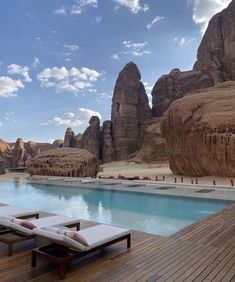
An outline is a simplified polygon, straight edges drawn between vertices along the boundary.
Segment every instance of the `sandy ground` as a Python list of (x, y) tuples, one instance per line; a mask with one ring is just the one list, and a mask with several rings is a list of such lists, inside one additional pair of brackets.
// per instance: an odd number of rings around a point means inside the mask
[[(107, 163), (101, 166), (102, 172), (99, 172), (98, 176), (104, 177), (108, 177), (112, 176), (117, 177), (120, 175), (130, 177), (139, 176), (141, 180), (143, 177), (147, 177), (152, 180), (156, 180), (157, 176), (159, 183), (174, 184), (174, 183), (187, 185), (214, 186), (214, 180), (216, 185), (216, 186), (225, 187), (230, 187), (235, 189), (231, 184), (231, 181), (233, 181), (235, 186), (235, 178), (227, 178), (211, 176), (205, 177), (182, 177), (178, 175), (173, 175), (169, 167), (168, 162), (157, 163), (153, 164), (140, 164), (132, 162), (121, 161), (115, 162)], [(29, 176), (27, 173), (10, 173), (0, 176), (0, 181), (11, 178), (16, 178), (18, 182), (22, 182), (24, 177)]]
[(102, 165), (101, 168), (104, 170), (97, 175), (107, 177), (111, 176), (118, 177), (119, 174), (123, 176), (130, 177), (139, 176), (140, 178), (147, 177), (155, 181), (157, 176), (159, 182), (171, 183), (171, 184), (175, 183), (186, 184), (213, 186), (215, 185), (220, 186), (232, 187), (231, 180), (235, 183), (235, 178), (228, 178), (212, 176), (202, 177), (184, 177), (177, 175), (173, 175), (169, 167), (169, 163), (165, 162), (152, 164), (139, 164), (132, 162), (121, 161), (119, 162), (113, 162)]

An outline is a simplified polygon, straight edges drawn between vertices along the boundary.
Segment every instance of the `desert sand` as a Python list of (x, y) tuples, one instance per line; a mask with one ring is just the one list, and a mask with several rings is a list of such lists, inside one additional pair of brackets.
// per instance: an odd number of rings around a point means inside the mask
[(143, 177), (147, 177), (155, 181), (157, 176), (159, 182), (170, 183), (172, 184), (175, 183), (189, 185), (198, 185), (228, 187), (233, 187), (230, 182), (233, 181), (235, 186), (235, 179), (233, 178), (218, 177), (214, 176), (196, 177), (183, 177), (179, 175), (173, 175), (169, 167), (169, 162), (162, 162), (149, 164), (145, 163), (139, 163), (123, 161), (115, 162), (108, 163), (101, 165), (102, 172), (99, 172), (98, 176), (104, 177), (108, 177), (112, 176), (117, 177), (120, 175), (130, 177), (139, 176), (141, 180)]

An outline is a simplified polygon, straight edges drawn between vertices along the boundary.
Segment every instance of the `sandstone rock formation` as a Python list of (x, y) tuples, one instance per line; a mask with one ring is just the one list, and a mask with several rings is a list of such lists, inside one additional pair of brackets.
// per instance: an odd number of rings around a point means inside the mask
[(193, 90), (198, 89), (207, 88), (205, 87), (213, 86), (213, 81), (211, 77), (205, 72), (197, 71), (188, 71), (182, 72), (178, 69), (174, 69), (168, 75), (164, 75), (158, 80), (154, 86), (153, 91), (152, 89), (153, 103), (152, 112), (154, 116), (158, 117), (162, 116), (167, 109), (173, 101), (182, 97), (187, 93)]
[(197, 60), (192, 71), (181, 72), (177, 69), (172, 70), (169, 75), (162, 76), (156, 83), (152, 91), (153, 101), (153, 105), (152, 112), (154, 116), (162, 116), (163, 114), (173, 101), (184, 96), (187, 92), (195, 90), (210, 87), (224, 81), (235, 80), (235, 1), (233, 0), (227, 8), (213, 17), (210, 22), (207, 30), (204, 36), (198, 51)]
[(56, 149), (46, 150), (36, 157), (26, 162), (28, 170), (31, 176), (34, 175), (62, 176), (67, 177), (94, 177), (97, 175), (99, 167), (97, 158), (92, 154), (86, 150), (82, 149), (74, 148), (58, 148)]
[(163, 117), (162, 126), (163, 137), (165, 137), (168, 145), (170, 156), (170, 167), (174, 174), (197, 176), (215, 175), (218, 176), (235, 177), (235, 82), (225, 82), (214, 87), (209, 88), (192, 92), (180, 99), (173, 102)]
[(159, 161), (164, 161), (168, 160), (168, 156), (167, 145), (165, 139), (162, 137), (160, 125), (161, 125), (161, 118), (154, 118), (144, 124), (143, 140), (141, 142), (141, 149), (137, 151), (133, 159), (133, 161), (140, 162), (147, 162), (147, 163)]
[(19, 167), (23, 167), (25, 166), (24, 163), (26, 159), (25, 154), (24, 142), (22, 138), (18, 138), (12, 151), (12, 156), (11, 167), (14, 168)]
[(72, 128), (67, 128), (64, 139), (64, 147), (76, 147), (76, 137), (74, 131), (73, 132)]
[(52, 145), (50, 145), (50, 149), (61, 148), (59, 147), (64, 147), (64, 140), (58, 139), (54, 140), (54, 141)]
[(119, 160), (126, 159), (137, 150), (141, 147), (139, 142), (143, 127), (143, 123), (151, 118), (151, 111), (148, 102), (148, 100), (143, 83), (141, 81), (141, 76), (138, 67), (134, 63), (130, 62), (123, 69), (119, 74), (114, 90), (112, 105), (112, 114), (111, 118), (112, 128), (112, 135), (114, 148), (115, 160)]
[(78, 142), (77, 147), (83, 148), (94, 154), (97, 158), (97, 159), (101, 159), (101, 138), (100, 125), (100, 121), (98, 117), (96, 116), (92, 116), (89, 122), (90, 125), (87, 128), (82, 135), (82, 137), (77, 137)]
[(108, 120), (103, 122), (102, 133), (102, 137), (101, 142), (102, 146), (101, 150), (102, 154), (102, 160), (104, 163), (113, 161), (114, 159), (115, 161), (114, 152), (114, 148), (112, 134), (112, 125), (111, 121)]

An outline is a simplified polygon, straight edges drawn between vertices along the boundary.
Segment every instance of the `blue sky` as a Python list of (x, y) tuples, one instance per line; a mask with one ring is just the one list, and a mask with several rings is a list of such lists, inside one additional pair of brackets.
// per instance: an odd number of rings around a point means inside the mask
[(185, 70), (191, 69), (196, 59), (196, 52), (208, 22), (212, 15), (226, 7), (231, 0), (102, 0), (43, 0), (39, 1), (31, 0), (10, 0), (1, 2), (0, 19), (0, 32), (1, 36), (0, 53), (0, 138), (9, 141), (14, 141), (20, 136), (26, 141), (30, 140), (47, 142), (59, 138), (63, 138), (66, 127), (72, 127), (76, 133), (83, 132), (87, 125), (91, 115), (99, 115), (102, 121), (110, 119), (111, 107), (111, 100), (115, 81), (119, 72), (127, 62), (134, 61), (139, 67), (147, 92), (151, 93), (151, 87), (161, 75), (168, 73), (175, 67)]

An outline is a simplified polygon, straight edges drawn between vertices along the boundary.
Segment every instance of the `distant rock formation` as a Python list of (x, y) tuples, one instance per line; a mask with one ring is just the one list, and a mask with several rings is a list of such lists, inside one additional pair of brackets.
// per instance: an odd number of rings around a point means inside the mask
[(112, 125), (111, 121), (107, 120), (108, 121), (104, 121), (103, 124), (101, 136), (102, 136), (101, 143), (101, 148), (102, 160), (104, 163), (113, 161), (114, 159), (115, 161), (114, 148), (112, 133)]
[(64, 147), (76, 147), (76, 137), (74, 131), (73, 132), (72, 128), (67, 128), (64, 139)]
[(97, 159), (101, 159), (101, 138), (100, 125), (100, 121), (99, 117), (95, 116), (92, 116), (89, 122), (89, 124), (90, 124), (82, 135), (82, 136), (77, 137), (77, 147), (83, 148), (94, 154), (97, 158)]
[(119, 74), (116, 83), (113, 96), (111, 121), (104, 121), (102, 129), (100, 126), (100, 121), (98, 117), (91, 117), (89, 126), (83, 134), (79, 134), (76, 136), (72, 129), (68, 128), (65, 133), (64, 144), (65, 147), (76, 147), (86, 149), (95, 155), (99, 159), (104, 162), (108, 162), (116, 160), (121, 160), (130, 159), (135, 152), (141, 148), (146, 122), (152, 118), (151, 110), (148, 102), (148, 98), (143, 84), (141, 81), (141, 76), (137, 65), (130, 61)]
[(174, 100), (182, 97), (187, 93), (191, 91), (213, 86), (224, 81), (235, 80), (235, 4), (235, 0), (233, 0), (228, 7), (221, 12), (215, 15), (211, 20), (198, 50), (197, 60), (192, 71), (182, 72), (178, 69), (172, 70), (169, 75), (162, 76), (156, 83), (152, 91), (153, 101), (152, 114), (158, 117), (163, 115), (163, 114)]
[(112, 105), (112, 113), (111, 117), (112, 129), (112, 135), (114, 148), (115, 160), (120, 160), (127, 159), (132, 154), (140, 148), (140, 139), (142, 132), (144, 122), (148, 120), (152, 117), (147, 95), (143, 84), (141, 81), (141, 76), (138, 68), (136, 64), (129, 62), (119, 74), (114, 90)]
[(133, 161), (140, 162), (145, 162), (149, 163), (159, 161), (164, 161), (168, 160), (168, 156), (167, 145), (165, 139), (162, 137), (160, 125), (161, 125), (161, 118), (152, 118), (152, 119), (145, 123), (144, 126), (143, 135), (143, 139), (141, 142), (141, 148), (134, 154)]
[(34, 175), (62, 176), (67, 177), (94, 177), (98, 174), (99, 167), (97, 158), (92, 154), (86, 150), (82, 149), (74, 148), (59, 148), (55, 149), (46, 150), (36, 157), (31, 159), (26, 162), (28, 170), (31, 176)]
[(230, 81), (222, 83), (210, 88), (195, 91), (188, 94), (172, 103), (172, 104), (164, 115), (162, 123), (162, 133), (166, 140), (169, 148), (170, 160), (170, 168), (174, 174), (193, 176), (202, 176), (211, 175), (229, 177), (235, 177), (235, 86), (235, 82)]

